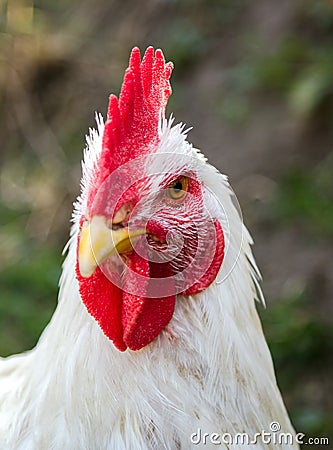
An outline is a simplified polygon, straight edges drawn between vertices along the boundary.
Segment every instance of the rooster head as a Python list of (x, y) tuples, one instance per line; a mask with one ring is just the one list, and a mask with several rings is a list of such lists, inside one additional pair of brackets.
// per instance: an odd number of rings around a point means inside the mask
[(187, 142), (183, 126), (172, 127), (172, 118), (168, 123), (164, 116), (166, 104), (171, 92), (169, 80), (173, 67), (172, 63), (165, 63), (162, 52), (149, 47), (142, 60), (138, 48), (133, 48), (119, 98), (111, 94), (106, 122), (101, 132), (101, 139), (90, 152), (95, 152), (95, 159), (85, 182), (82, 213), (79, 218), (79, 228), (76, 271), (81, 297), (88, 311), (96, 320), (105, 334), (120, 351), (140, 349), (147, 345), (167, 326), (173, 315), (177, 296), (182, 296), (181, 301), (186, 301), (186, 296), (197, 294), (207, 288), (216, 278), (224, 257), (224, 235), (220, 221), (205, 206), (205, 186), (198, 175), (197, 164), (206, 164)]

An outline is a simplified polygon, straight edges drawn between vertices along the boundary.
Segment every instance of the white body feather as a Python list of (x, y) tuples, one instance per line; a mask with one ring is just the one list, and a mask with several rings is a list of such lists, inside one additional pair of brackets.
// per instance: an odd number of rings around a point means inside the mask
[[(272, 361), (255, 307), (255, 300), (258, 294), (256, 266), (250, 248), (251, 240), (232, 201), (232, 197), (226, 178), (205, 162), (204, 158), (188, 144), (182, 126), (171, 127), (172, 121), (163, 121), (160, 132), (161, 139), (158, 151), (189, 155), (196, 161), (196, 171), (207, 187), (205, 199), (221, 222), (226, 235), (227, 253), (217, 280), (203, 292), (193, 297), (178, 296), (174, 316), (167, 328), (150, 344), (139, 351), (119, 352), (104, 335), (96, 321), (88, 314), (79, 295), (75, 272), (78, 219), (85, 210), (87, 193), (91, 182), (90, 177), (101, 150), (101, 139), (104, 125), (99, 115), (97, 132), (91, 130), (83, 168), (82, 194), (77, 203), (68, 255), (64, 264), (57, 310), (35, 349), (27, 353), (0, 360), (0, 449), (5, 450), (112, 450), (216, 448), (226, 449), (249, 448), (262, 449), (297, 448), (296, 444), (290, 446), (261, 443), (245, 445), (212, 444), (208, 438), (197, 445), (191, 441), (191, 435), (201, 429), (202, 433), (248, 433), (251, 440), (256, 433), (269, 430), (270, 422), (277, 421), (281, 426), (281, 432), (294, 434), (276, 383)], [(173, 170), (177, 159), (166, 157), (164, 170)]]

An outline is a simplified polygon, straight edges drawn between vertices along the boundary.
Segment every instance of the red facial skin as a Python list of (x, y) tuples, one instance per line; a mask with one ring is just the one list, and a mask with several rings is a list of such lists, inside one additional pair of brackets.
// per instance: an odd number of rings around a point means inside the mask
[[(207, 270), (196, 278), (196, 256), (200, 238), (195, 229), (185, 236), (183, 249), (172, 263), (161, 263), (149, 261), (147, 246), (142, 245), (146, 236), (141, 236), (134, 251), (126, 255), (127, 270), (123, 279), (123, 285), (119, 288), (107, 278), (99, 266), (90, 277), (82, 277), (77, 262), (76, 271), (81, 297), (88, 311), (96, 320), (105, 334), (120, 351), (141, 349), (154, 340), (170, 321), (174, 313), (176, 294), (180, 292), (184, 295), (193, 295), (206, 289), (215, 279), (222, 263), (224, 255), (224, 239), (222, 229), (218, 221), (214, 219), (209, 228), (214, 235), (208, 237), (213, 257), (206, 264)], [(108, 186), (107, 180), (114, 171), (131, 160), (151, 153), (158, 146), (158, 128), (160, 119), (171, 91), (169, 80), (172, 68), (172, 63), (165, 64), (162, 52), (148, 48), (141, 63), (139, 49), (132, 50), (129, 68), (126, 72), (119, 100), (114, 96), (110, 97), (109, 109), (103, 137), (103, 148), (94, 179), (94, 185), (89, 193), (87, 218), (100, 214), (112, 222), (112, 213), (109, 209), (111, 195), (118, 199), (114, 213), (124, 204), (130, 202), (133, 209), (142, 196), (141, 182), (133, 185), (124, 195), (119, 195), (124, 178)], [(193, 177), (187, 190), (191, 195), (183, 200), (185, 211), (180, 205), (165, 203), (166, 212), (178, 218), (175, 227), (178, 231), (182, 231), (182, 226), (189, 218), (190, 213), (196, 221), (203, 213), (201, 185)], [(156, 214), (147, 224), (151, 233), (163, 240), (170, 229)], [(192, 264), (194, 269), (185, 276), (185, 290), (177, 290), (176, 275), (189, 265)], [(157, 278), (161, 284), (161, 290), (167, 293), (165, 297), (154, 298), (153, 283)], [(138, 180), (143, 173), (124, 175), (132, 180)], [(202, 254), (199, 264), (204, 263)], [(203, 219), (201, 226), (206, 225)]]
[[(224, 238), (222, 228), (218, 221), (214, 220), (207, 228), (207, 235), (204, 244), (204, 255), (198, 249), (198, 242), (200, 238), (195, 228), (185, 235), (183, 247), (175, 259), (169, 263), (151, 262), (145, 245), (146, 236), (141, 236), (133, 251), (126, 255), (126, 264), (129, 269), (124, 277), (122, 288), (117, 287), (107, 277), (99, 267), (89, 278), (82, 277), (77, 264), (77, 276), (79, 283), (81, 296), (90, 314), (96, 319), (103, 331), (119, 350), (124, 351), (128, 347), (132, 350), (138, 350), (149, 344), (163, 329), (170, 321), (173, 316), (177, 292), (183, 295), (194, 295), (206, 289), (215, 279), (222, 263), (224, 255)], [(191, 179), (188, 188), (188, 196), (173, 205), (168, 202), (165, 206), (167, 215), (173, 215), (174, 229), (181, 230), (184, 225), (184, 217), (193, 222), (203, 213), (201, 186), (196, 180)], [(150, 233), (158, 237), (161, 241), (165, 240), (168, 231), (172, 231), (171, 227), (160, 220), (158, 214), (150, 219), (147, 224)], [(164, 297), (155, 298), (152, 288), (152, 279), (160, 278), (161, 291), (168, 294)], [(186, 289), (180, 289), (176, 282), (176, 276), (180, 273), (185, 274), (182, 284)], [(132, 197), (132, 203), (135, 208), (135, 199), (140, 196), (137, 194)], [(191, 270), (187, 269), (190, 263), (193, 266)], [(143, 277), (139, 279), (135, 274), (139, 274)], [(201, 221), (204, 227), (207, 221)], [(207, 268), (202, 273), (202, 266)], [(136, 296), (133, 291), (141, 294)]]

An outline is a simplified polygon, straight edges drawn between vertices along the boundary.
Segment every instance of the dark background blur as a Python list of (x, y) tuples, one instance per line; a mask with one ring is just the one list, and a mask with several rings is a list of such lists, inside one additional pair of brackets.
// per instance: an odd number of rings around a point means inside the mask
[(263, 286), (268, 306), (266, 310), (258, 306), (276, 366), (279, 383), (296, 428), (310, 436), (329, 436), (333, 427), (333, 328), (333, 261), (332, 257), (333, 215), (333, 2), (322, 0), (149, 0), (145, 2), (130, 0), (75, 1), (71, 0), (1, 0), (0, 5), (0, 246), (0, 355), (31, 349), (56, 307), (57, 285), (62, 260), (61, 251), (67, 239), (72, 205), (79, 190), (80, 165), (85, 133), (94, 123), (94, 111), (101, 111), (105, 117), (109, 92), (118, 93), (131, 48), (136, 44), (143, 50), (150, 44), (162, 48), (167, 59), (176, 63), (172, 78), (173, 92), (168, 108), (181, 121), (192, 127), (190, 141), (205, 152), (211, 162), (228, 175), (242, 207), (245, 221), (255, 240), (254, 251), (264, 279)]

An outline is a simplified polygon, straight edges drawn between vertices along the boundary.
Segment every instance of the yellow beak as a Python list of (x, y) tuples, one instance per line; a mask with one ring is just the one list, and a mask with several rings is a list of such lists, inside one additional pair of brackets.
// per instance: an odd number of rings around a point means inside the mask
[(107, 224), (107, 219), (103, 216), (94, 216), (91, 220), (83, 223), (81, 231), (78, 255), (80, 273), (84, 277), (90, 277), (98, 266), (109, 257), (113, 254), (117, 253), (125, 253), (132, 250), (132, 245), (138, 240), (139, 236), (146, 233), (146, 229), (129, 230), (128, 228), (121, 227), (117, 229), (111, 229)]

